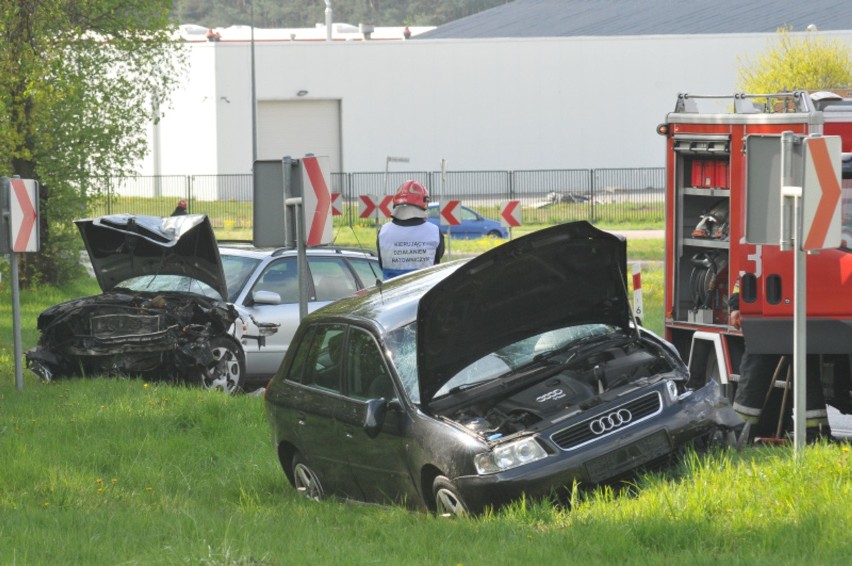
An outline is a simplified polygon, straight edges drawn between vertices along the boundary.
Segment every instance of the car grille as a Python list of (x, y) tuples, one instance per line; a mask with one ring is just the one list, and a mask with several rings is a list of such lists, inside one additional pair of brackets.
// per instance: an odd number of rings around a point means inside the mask
[[(558, 432), (552, 435), (551, 439), (563, 450), (572, 450), (594, 441), (630, 427), (660, 412), (662, 408), (662, 401), (659, 392), (653, 392), (616, 407), (609, 408), (605, 411), (597, 414)], [(620, 422), (624, 419), (614, 419), (615, 421), (607, 426), (608, 430), (596, 434), (593, 430), (593, 424), (599, 419), (605, 419), (609, 416), (619, 412), (624, 409), (629, 410), (630, 417), (627, 422)]]

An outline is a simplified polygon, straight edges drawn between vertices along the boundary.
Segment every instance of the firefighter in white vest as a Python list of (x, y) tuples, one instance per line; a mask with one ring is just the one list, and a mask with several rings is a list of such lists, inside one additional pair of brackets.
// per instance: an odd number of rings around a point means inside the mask
[(385, 280), (439, 263), (444, 253), (444, 240), (438, 226), (426, 220), (429, 197), (427, 189), (417, 181), (407, 180), (398, 188), (393, 200), (392, 221), (383, 225), (376, 240), (379, 258)]

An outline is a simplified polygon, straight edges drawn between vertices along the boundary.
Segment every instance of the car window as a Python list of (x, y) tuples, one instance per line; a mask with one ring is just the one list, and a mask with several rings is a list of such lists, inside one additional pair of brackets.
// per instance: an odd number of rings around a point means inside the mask
[(309, 258), (308, 262), (316, 293), (316, 301), (332, 301), (355, 293), (357, 286), (354, 276), (342, 258), (327, 257), (319, 258)]
[(364, 400), (381, 398), (392, 399), (395, 395), (390, 375), (384, 363), (380, 348), (376, 342), (370, 334), (362, 330), (353, 329), (350, 335), (346, 358), (347, 362), (346, 378), (348, 395), (356, 399)]
[(276, 293), (280, 296), (282, 304), (299, 303), (299, 285), (296, 258), (284, 258), (271, 263), (265, 268), (252, 289), (252, 293), (259, 291), (268, 291)]
[[(298, 344), (298, 347), (294, 341), (294, 357), (286, 376), (288, 380), (300, 383), (304, 382), (305, 369), (308, 365), (307, 360), (310, 356), (312, 349), (312, 345), (316, 332), (316, 327), (309, 327)], [(285, 368), (282, 364), (281, 369)]]
[(226, 255), (222, 254), (221, 257), (223, 268), (227, 283), (228, 301), (234, 302), (250, 276), (254, 272), (261, 259), (251, 257)]
[(365, 287), (368, 288), (375, 286), (376, 280), (382, 280), (383, 278), (382, 272), (377, 261), (365, 259), (357, 259), (349, 258), (350, 263)]
[(341, 388), (340, 378), (343, 365), (343, 350), (345, 335), (345, 327), (341, 325), (324, 325), (316, 327), (309, 332), (299, 344), (294, 360), (287, 378), (307, 386), (320, 388), (325, 390), (339, 392)]
[(478, 219), (476, 213), (469, 209), (462, 207), (460, 212), (459, 217), (461, 221), (475, 221)]
[(220, 293), (205, 283), (190, 277), (181, 275), (145, 275), (131, 278), (121, 282), (117, 287), (143, 292), (179, 292), (192, 293), (216, 299), (221, 299)]
[(433, 218), (435, 219), (439, 218), (439, 208), (437, 207), (429, 207), (428, 210), (428, 214), (429, 218)]
[(411, 323), (388, 333), (384, 339), (390, 353), (391, 360), (401, 381), (406, 394), (411, 401), (416, 404), (420, 402), (420, 398), (416, 356), (416, 323)]

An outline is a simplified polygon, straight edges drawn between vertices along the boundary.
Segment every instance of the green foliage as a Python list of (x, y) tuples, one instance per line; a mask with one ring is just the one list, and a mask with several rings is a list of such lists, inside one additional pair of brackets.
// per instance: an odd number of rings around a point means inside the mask
[(7, 88), (0, 93), (0, 162), (4, 172), (40, 181), (41, 231), (42, 253), (24, 256), (21, 268), (22, 284), (64, 281), (73, 274), (72, 266), (79, 240), (71, 220), (83, 214), (91, 191), (89, 180), (97, 175), (131, 173), (131, 167), (141, 159), (147, 149), (147, 126), (160, 114), (174, 88), (182, 81), (186, 57), (181, 43), (175, 42), (174, 26), (169, 19), (170, 0), (44, 0), (37, 2), (19, 0), (5, 3), (0, 28), (5, 40), (0, 56), (0, 78)]
[(852, 86), (852, 60), (849, 47), (838, 39), (830, 40), (811, 33), (804, 36), (793, 36), (791, 27), (779, 28), (777, 34), (765, 51), (753, 61), (745, 58), (740, 61), (738, 86), (742, 92), (763, 93), (786, 92), (796, 90), (830, 90)]

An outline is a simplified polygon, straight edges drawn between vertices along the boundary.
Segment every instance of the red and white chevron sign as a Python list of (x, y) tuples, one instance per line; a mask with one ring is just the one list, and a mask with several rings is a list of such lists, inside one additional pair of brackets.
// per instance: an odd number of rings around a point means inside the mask
[(393, 195), (389, 195), (379, 198), (372, 195), (359, 195), (359, 218), (369, 218), (373, 217), (377, 218), (381, 217), (389, 219), (392, 215)]
[(358, 195), (359, 209), (359, 218), (369, 218), (375, 216), (377, 208), (375, 201), (375, 197), (371, 195)]
[(331, 243), (333, 234), (332, 229), (331, 195), (327, 181), (328, 159), (324, 157), (307, 156), (302, 159), (302, 165), (304, 170), (303, 181), (303, 200), (304, 216), (307, 235), (306, 240), (306, 246), (316, 246)]
[(38, 252), (40, 248), (38, 217), (38, 183), (33, 180), (13, 178), (9, 180), (11, 186), (10, 205), (11, 235), (12, 251), (17, 253), (22, 252)]
[(440, 207), (440, 223), (445, 225), (454, 226), (461, 224), (461, 221), (458, 215), (460, 212), (459, 208), (461, 204), (461, 200), (449, 200)]
[(521, 226), (522, 223), (521, 218), (521, 209), (519, 200), (512, 200), (505, 203), (500, 212), (501, 223), (506, 227), (514, 227)]
[(389, 218), (392, 216), (393, 202), (394, 195), (385, 195), (382, 199), (378, 206), (379, 211), (385, 218)]

